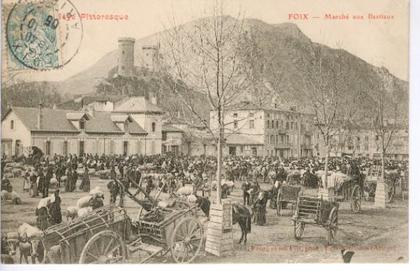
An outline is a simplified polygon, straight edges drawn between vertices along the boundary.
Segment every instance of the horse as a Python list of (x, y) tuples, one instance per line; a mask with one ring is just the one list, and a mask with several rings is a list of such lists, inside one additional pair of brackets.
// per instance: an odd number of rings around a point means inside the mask
[(241, 244), (242, 240), (245, 245), (247, 241), (247, 233), (251, 233), (251, 229), (252, 215), (249, 209), (243, 205), (235, 203), (233, 204), (232, 205), (232, 223), (234, 226), (237, 222), (238, 223), (241, 229), (241, 237), (238, 243)]

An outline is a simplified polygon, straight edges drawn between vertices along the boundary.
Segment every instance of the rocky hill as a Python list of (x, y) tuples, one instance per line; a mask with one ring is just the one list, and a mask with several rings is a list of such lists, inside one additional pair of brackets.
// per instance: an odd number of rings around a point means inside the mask
[[(321, 77), (325, 85), (333, 84), (347, 97), (358, 95), (364, 96), (359, 106), (364, 110), (369, 109), (384, 82), (386, 82), (393, 97), (398, 99), (404, 114), (408, 115), (408, 82), (398, 79), (384, 68), (376, 67), (342, 49), (334, 49), (311, 41), (311, 39), (304, 35), (296, 25), (289, 23), (271, 25), (256, 19), (245, 19), (245, 24), (247, 31), (253, 31), (253, 40), (261, 53), (262, 62), (264, 63), (263, 74), (265, 84), (269, 90), (267, 100), (271, 100), (269, 96), (277, 96), (287, 102), (303, 106), (309, 104), (311, 97), (310, 92), (313, 80), (317, 80)], [(117, 49), (105, 55), (97, 63), (63, 82), (60, 86), (60, 93), (69, 93), (74, 95), (94, 92), (99, 78), (107, 77), (110, 71), (117, 63)], [(165, 31), (137, 40), (135, 46), (135, 66), (143, 66), (142, 51), (142, 46), (158, 44)], [(171, 99), (164, 99), (166, 94), (160, 92), (162, 107), (171, 110), (172, 105), (167, 104)], [(322, 58), (322, 68), (329, 71), (321, 76), (315, 72), (320, 58)], [(192, 27), (197, 21), (189, 22), (185, 27)], [(161, 44), (163, 53), (166, 45)], [(197, 102), (205, 103), (200, 97)], [(206, 105), (204, 112), (210, 108)]]

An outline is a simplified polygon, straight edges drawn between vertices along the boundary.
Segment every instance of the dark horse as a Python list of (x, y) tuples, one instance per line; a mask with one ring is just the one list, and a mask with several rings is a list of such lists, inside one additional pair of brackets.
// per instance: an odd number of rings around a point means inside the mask
[[(238, 223), (241, 229), (241, 237), (239, 241), (239, 245), (243, 240), (245, 245), (247, 241), (247, 234), (251, 232), (251, 223), (252, 217), (251, 213), (248, 208), (241, 204), (233, 203), (232, 206), (232, 225)], [(197, 203), (199, 207), (208, 218), (209, 216), (211, 203), (207, 198), (196, 196), (197, 200)]]

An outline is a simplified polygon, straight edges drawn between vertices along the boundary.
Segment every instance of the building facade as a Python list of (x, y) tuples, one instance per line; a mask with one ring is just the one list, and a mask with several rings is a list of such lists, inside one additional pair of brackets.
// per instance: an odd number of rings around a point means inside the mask
[(150, 102), (143, 97), (132, 97), (123, 100), (112, 106), (106, 107), (111, 111), (97, 111), (88, 106), (81, 111), (61, 110), (62, 109), (11, 107), (2, 120), (2, 152), (8, 156), (20, 156), (28, 146), (35, 146), (41, 149), (46, 155), (61, 154), (75, 154), (79, 155), (84, 153), (101, 154), (115, 154), (130, 155), (135, 154), (152, 155), (161, 153), (162, 137), (162, 112), (160, 108)]
[[(292, 158), (311, 157), (313, 154), (313, 119), (312, 115), (305, 113), (297, 112), (296, 108), (291, 107), (286, 109), (275, 106), (263, 108), (248, 105), (236, 110), (230, 110), (226, 112), (224, 117), (225, 131), (225, 148), (224, 153), (232, 155), (275, 156), (283, 158)], [(210, 126), (213, 131), (217, 131), (217, 115), (215, 111), (210, 112)]]

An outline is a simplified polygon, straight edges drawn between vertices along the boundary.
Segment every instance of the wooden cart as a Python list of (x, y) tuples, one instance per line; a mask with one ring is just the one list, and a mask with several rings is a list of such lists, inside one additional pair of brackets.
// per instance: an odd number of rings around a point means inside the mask
[(281, 217), (281, 210), (289, 203), (293, 204), (292, 205), (292, 212), (293, 212), (297, 203), (299, 195), (301, 192), (301, 186), (282, 185), (278, 190), (276, 202), (277, 211), (277, 215)]
[(164, 256), (169, 252), (176, 263), (188, 263), (193, 261), (199, 253), (202, 247), (204, 238), (204, 229), (196, 216), (197, 206), (190, 206), (186, 201), (176, 201), (172, 208), (158, 208), (153, 200), (149, 198), (150, 202), (138, 199), (127, 190), (126, 194), (145, 209), (149, 210), (134, 221), (129, 218), (124, 208), (107, 206), (95, 210), (84, 217), (76, 219), (69, 224), (63, 222), (47, 229), (43, 237), (43, 242), (49, 262), (54, 263), (78, 263), (82, 264), (97, 263), (124, 263), (137, 251), (147, 252), (147, 256), (142, 259), (140, 263), (148, 261), (154, 257)]
[(125, 242), (129, 236), (131, 226), (131, 222), (124, 209), (121, 208), (108, 206), (97, 209), (86, 216), (74, 220), (68, 224), (62, 223), (48, 228), (44, 233), (42, 240), (44, 247), (46, 251), (47, 261), (51, 263), (62, 263), (66, 264), (75, 263), (84, 263), (88, 260), (94, 260), (98, 263), (113, 263), (124, 262), (127, 258), (127, 251)]
[(300, 240), (303, 235), (305, 227), (307, 224), (319, 226), (325, 228), (327, 232), (327, 241), (329, 245), (334, 241), (338, 227), (338, 211), (339, 205), (337, 202), (324, 200), (321, 198), (310, 197), (306, 197), (300, 196), (298, 199), (297, 205), (294, 216), (292, 218), (294, 226), (294, 236), (296, 240)]

